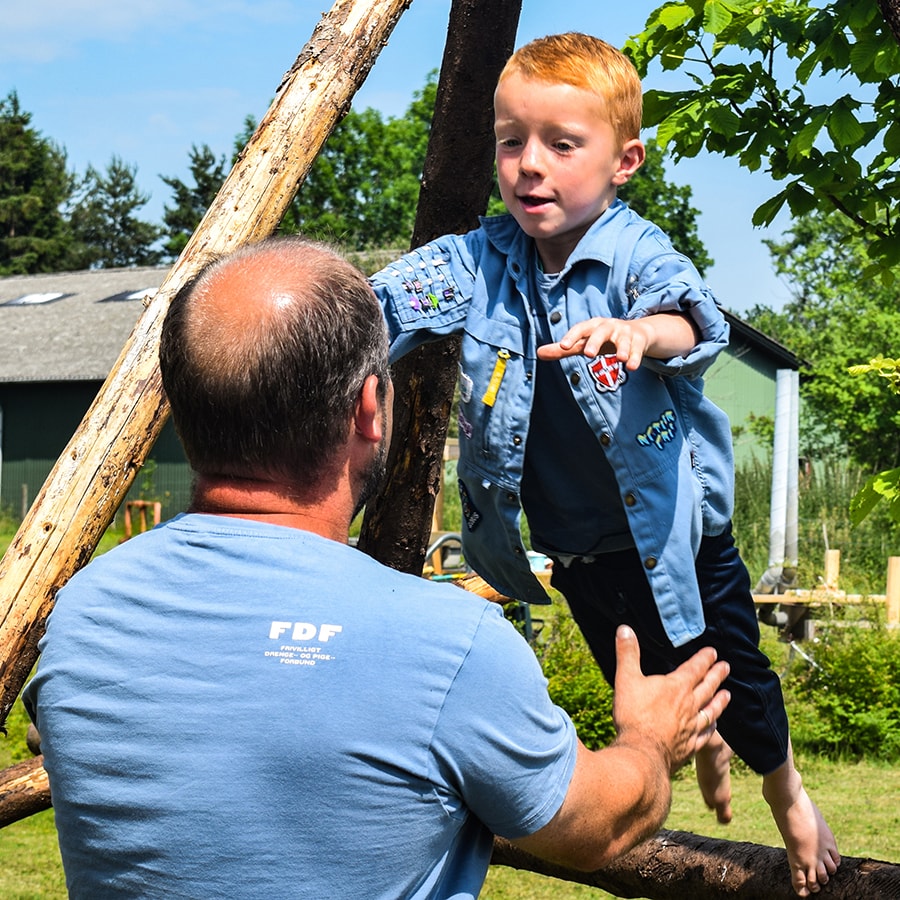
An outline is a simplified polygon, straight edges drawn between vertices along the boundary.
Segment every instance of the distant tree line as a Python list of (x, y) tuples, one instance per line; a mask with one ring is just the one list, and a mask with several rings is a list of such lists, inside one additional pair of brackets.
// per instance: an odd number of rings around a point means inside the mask
[[(0, 100), (0, 276), (99, 268), (156, 265), (176, 259), (216, 195), (233, 162), (215, 154), (206, 144), (192, 146), (188, 160), (189, 177), (158, 176), (171, 193), (160, 224), (145, 220), (140, 213), (151, 197), (137, 186), (137, 167), (114, 155), (103, 170), (89, 164), (83, 176), (68, 170), (66, 149), (34, 127), (31, 114), (22, 108), (16, 91)], [(412, 233), (421, 176), (435, 104), (437, 73), (432, 71), (401, 117), (385, 117), (375, 109), (351, 110), (331, 135), (283, 220), (281, 229), (335, 242), (348, 251), (407, 247)], [(713, 264), (697, 234), (697, 210), (691, 206), (691, 188), (666, 182), (661, 150), (651, 141), (646, 165), (621, 194), (632, 206), (665, 229), (679, 248), (694, 259), (701, 271)], [(243, 148), (257, 124), (249, 115), (235, 139), (234, 156)], [(498, 195), (491, 200), (490, 214), (504, 210)]]

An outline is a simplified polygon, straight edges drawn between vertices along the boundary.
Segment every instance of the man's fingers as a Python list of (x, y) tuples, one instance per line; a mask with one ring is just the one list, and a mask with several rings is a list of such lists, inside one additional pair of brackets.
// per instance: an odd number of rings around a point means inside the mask
[(623, 676), (633, 677), (642, 675), (640, 664), (640, 650), (637, 638), (633, 630), (628, 625), (621, 625), (617, 628), (616, 637), (617, 674), (621, 672)]
[(731, 698), (731, 693), (727, 690), (723, 689), (717, 691), (711, 699), (701, 707), (710, 717), (714, 724), (715, 723), (729, 703)]

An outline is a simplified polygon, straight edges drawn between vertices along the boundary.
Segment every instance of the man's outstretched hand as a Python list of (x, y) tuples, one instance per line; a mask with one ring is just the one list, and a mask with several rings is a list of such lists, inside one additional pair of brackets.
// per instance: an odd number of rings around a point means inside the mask
[(714, 732), (717, 719), (730, 701), (730, 693), (720, 688), (730, 669), (726, 662), (717, 662), (715, 649), (703, 648), (671, 673), (664, 676), (643, 676), (640, 666), (640, 648), (634, 631), (629, 626), (620, 626), (616, 635), (617, 667), (614, 696), (613, 715), (620, 741), (627, 744), (632, 736), (657, 743), (668, 759), (669, 771), (673, 773), (688, 761), (698, 749), (704, 746)]

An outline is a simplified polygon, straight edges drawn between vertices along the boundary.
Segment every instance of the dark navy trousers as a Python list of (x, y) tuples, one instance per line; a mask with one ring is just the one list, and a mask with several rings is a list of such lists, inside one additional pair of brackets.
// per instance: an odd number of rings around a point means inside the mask
[(664, 631), (638, 551), (630, 550), (598, 555), (593, 562), (575, 561), (567, 568), (555, 560), (551, 583), (566, 599), (574, 617), (606, 679), (613, 685), (615, 676), (615, 630), (621, 623), (631, 626), (639, 638), (643, 674), (667, 674), (704, 646), (714, 646), (720, 659), (730, 663), (730, 675), (723, 686), (731, 692), (732, 700), (718, 721), (719, 732), (740, 758), (759, 774), (769, 774), (787, 759), (788, 723), (779, 679), (759, 647), (759, 627), (747, 569), (740, 557), (729, 527), (722, 535), (704, 537), (695, 563), (706, 624), (704, 635), (682, 646), (674, 647)]

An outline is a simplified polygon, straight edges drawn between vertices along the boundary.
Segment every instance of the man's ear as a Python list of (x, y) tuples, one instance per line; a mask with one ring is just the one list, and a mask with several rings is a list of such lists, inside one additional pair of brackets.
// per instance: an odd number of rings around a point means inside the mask
[(626, 142), (623, 146), (620, 157), (620, 165), (613, 179), (614, 184), (620, 186), (627, 183), (630, 179), (644, 163), (646, 156), (645, 145), (638, 139), (633, 139)]
[(377, 375), (371, 373), (365, 380), (356, 403), (354, 414), (354, 429), (356, 434), (366, 440), (377, 443), (382, 440), (384, 424), (378, 395), (379, 389), (379, 379)]

